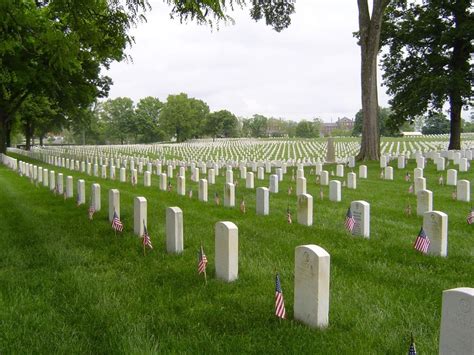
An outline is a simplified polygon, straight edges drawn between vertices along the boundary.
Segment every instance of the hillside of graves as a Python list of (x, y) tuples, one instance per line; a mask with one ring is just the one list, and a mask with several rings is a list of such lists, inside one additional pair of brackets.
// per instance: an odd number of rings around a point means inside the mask
[[(419, 353), (434, 354), (439, 351), (443, 290), (474, 286), (474, 225), (466, 222), (472, 206), (474, 140), (465, 139), (462, 152), (447, 152), (445, 136), (426, 139), (395, 139), (383, 141), (381, 162), (356, 163), (353, 158), (358, 148), (358, 140), (344, 139), (334, 141), (334, 162), (326, 162), (328, 140), (224, 140), (141, 146), (81, 146), (36, 148), (29, 152), (11, 149), (0, 165), (0, 352), (161, 353), (221, 352), (364, 353), (407, 353), (412, 334)], [(297, 279), (302, 267), (295, 259), (295, 247), (315, 244), (328, 253), (327, 267), (318, 269), (318, 277), (328, 272), (328, 317), (314, 327), (295, 315), (303, 302), (297, 295), (307, 280)], [(285, 320), (275, 316), (275, 275), (279, 273), (286, 312)], [(426, 254), (413, 248), (422, 226), (432, 242)], [(232, 245), (221, 246), (220, 236), (223, 221), (232, 222)], [(468, 350), (469, 327), (462, 327), (453, 339)], [(201, 245), (208, 259), (206, 274), (197, 272)], [(111, 218), (117, 212), (124, 227), (122, 232), (111, 229)], [(352, 233), (347, 229), (348, 209), (356, 220)], [(144, 225), (153, 247), (143, 245)], [(319, 289), (317, 300), (323, 305), (324, 290)], [(176, 228), (182, 219), (182, 240)]]

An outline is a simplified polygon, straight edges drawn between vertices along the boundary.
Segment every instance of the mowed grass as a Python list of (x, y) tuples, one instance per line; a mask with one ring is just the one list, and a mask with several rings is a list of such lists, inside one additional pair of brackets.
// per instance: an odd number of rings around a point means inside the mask
[[(286, 223), (286, 209), (289, 204), (296, 222), (296, 191), (290, 170), (280, 185), (280, 193), (271, 195), (270, 216), (255, 215), (255, 191), (246, 189), (244, 180), (238, 179), (235, 208), (216, 206), (212, 199), (216, 190), (223, 201), (223, 182), (222, 169), (216, 185), (209, 185), (209, 203), (197, 201), (197, 184), (187, 180), (187, 190), (193, 188), (193, 198), (177, 196), (175, 179), (173, 192), (159, 192), (157, 176), (153, 176), (153, 187), (145, 189), (140, 176), (138, 186), (98, 178), (14, 156), (74, 177), (74, 194), (78, 177), (86, 179), (87, 201), (93, 181), (101, 184), (103, 209), (89, 222), (87, 215), (87, 204), (76, 208), (75, 199), (64, 200), (5, 167), (0, 166), (0, 353), (240, 353), (399, 354), (408, 352), (410, 333), (414, 334), (419, 354), (435, 354), (438, 350), (442, 290), (474, 286), (474, 226), (467, 225), (466, 218), (471, 204), (451, 200), (454, 188), (437, 184), (439, 174), (431, 162), (425, 170), (427, 188), (434, 192), (434, 208), (449, 214), (448, 258), (424, 256), (413, 250), (412, 245), (423, 219), (416, 216), (416, 198), (407, 192), (410, 183), (404, 181), (405, 171), (412, 171), (415, 166), (411, 160), (406, 170), (395, 170), (395, 181), (380, 181), (378, 164), (368, 164), (369, 180), (358, 180), (358, 190), (343, 189), (341, 203), (330, 202), (328, 187), (323, 187), (324, 201), (319, 199), (320, 186), (306, 168), (308, 191), (314, 198), (314, 226), (308, 227)], [(329, 328), (322, 330), (309, 328), (293, 320), (294, 247), (306, 244), (318, 244), (331, 254)], [(214, 279), (214, 224), (219, 221), (232, 221), (239, 227), (239, 279), (231, 284)], [(371, 205), (371, 240), (348, 236), (343, 227), (346, 210), (352, 200), (367, 200)], [(167, 255), (165, 245), (165, 209), (171, 206), (181, 207), (184, 215), (184, 252), (179, 255)], [(133, 235), (133, 200), (134, 196), (145, 196), (148, 201), (148, 227), (154, 247), (144, 258), (140, 239)], [(117, 187), (121, 194), (121, 210), (126, 232), (115, 236), (108, 221), (108, 191)], [(288, 319), (280, 322), (274, 316), (274, 271), (280, 272)], [(201, 241), (209, 260), (207, 285), (197, 271), (197, 252)], [(242, 197), (246, 199), (247, 213), (242, 215), (238, 207)], [(470, 173), (458, 173), (458, 178), (473, 181), (472, 167)], [(409, 202), (415, 215), (406, 216), (403, 211)], [(255, 180), (256, 186), (268, 186), (267, 174), (265, 181)], [(293, 185), (293, 195), (287, 196), (288, 185)], [(234, 169), (234, 179), (240, 176)]]

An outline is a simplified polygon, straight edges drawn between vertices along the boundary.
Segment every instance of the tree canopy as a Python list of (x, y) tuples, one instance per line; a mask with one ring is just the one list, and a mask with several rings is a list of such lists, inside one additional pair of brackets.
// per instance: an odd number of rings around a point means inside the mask
[(461, 113), (463, 105), (468, 106), (472, 97), (473, 74), (470, 59), (473, 52), (474, 25), (471, 0), (429, 0), (417, 1), (399, 0), (393, 2), (387, 13), (384, 29), (384, 42), (388, 49), (381, 59), (384, 70), (384, 83), (393, 97), (390, 102), (393, 110), (393, 119), (399, 127), (406, 121), (413, 121), (416, 116), (426, 114), (432, 117), (448, 102), (450, 107), (450, 129), (451, 135), (449, 149), (460, 149)]

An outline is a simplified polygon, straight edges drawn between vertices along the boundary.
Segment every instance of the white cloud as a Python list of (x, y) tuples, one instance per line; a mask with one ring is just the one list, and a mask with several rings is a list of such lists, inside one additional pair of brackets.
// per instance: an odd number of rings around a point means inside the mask
[[(296, 120), (318, 116), (327, 121), (343, 116), (353, 117), (360, 107), (360, 52), (352, 33), (357, 30), (357, 5), (355, 1), (329, 0), (305, 1), (299, 0), (296, 5), (296, 12), (293, 16), (291, 26), (279, 34), (263, 23), (250, 20), (247, 9), (235, 11), (232, 15), (236, 21), (235, 25), (221, 25), (218, 31), (192, 23), (184, 24), (169, 18), (170, 8), (160, 1), (153, 3), (153, 11), (147, 14), (148, 22), (140, 25), (132, 31), (137, 43), (127, 52), (133, 57), (133, 63), (114, 63), (108, 74), (115, 81), (109, 97), (129, 96), (136, 101), (143, 97), (154, 96), (164, 101), (168, 95), (183, 92), (207, 102), (212, 110), (227, 109), (240, 116), (250, 116), (255, 113)], [(387, 97), (381, 89), (379, 95), (380, 105), (386, 105)]]

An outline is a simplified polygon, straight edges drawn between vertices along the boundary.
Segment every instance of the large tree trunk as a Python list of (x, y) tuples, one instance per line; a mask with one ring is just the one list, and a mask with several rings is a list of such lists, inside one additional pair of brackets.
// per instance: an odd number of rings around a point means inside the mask
[(461, 120), (462, 100), (460, 95), (454, 95), (450, 97), (450, 138), (448, 150), (461, 150)]
[(378, 160), (380, 157), (380, 134), (378, 118), (377, 72), (377, 57), (380, 45), (380, 37), (383, 14), (390, 0), (373, 0), (372, 15), (369, 14), (368, 0), (358, 0), (359, 16), (359, 30), (361, 53), (361, 91), (363, 122), (362, 129), (361, 148), (357, 156), (357, 160)]
[(454, 7), (454, 15), (456, 28), (457, 32), (455, 32), (456, 37), (454, 42), (450, 65), (452, 72), (451, 80), (453, 81), (449, 94), (450, 110), (450, 140), (448, 150), (461, 150), (461, 113), (463, 104), (461, 95), (457, 81), (465, 80), (465, 68), (469, 67), (470, 53), (469, 49), (470, 47), (469, 38), (461, 35), (462, 32), (460, 28), (468, 25), (470, 20), (467, 14), (466, 8), (468, 7), (464, 1), (457, 1)]
[(7, 115), (1, 109), (0, 111), (0, 153), (6, 153), (7, 139)]

